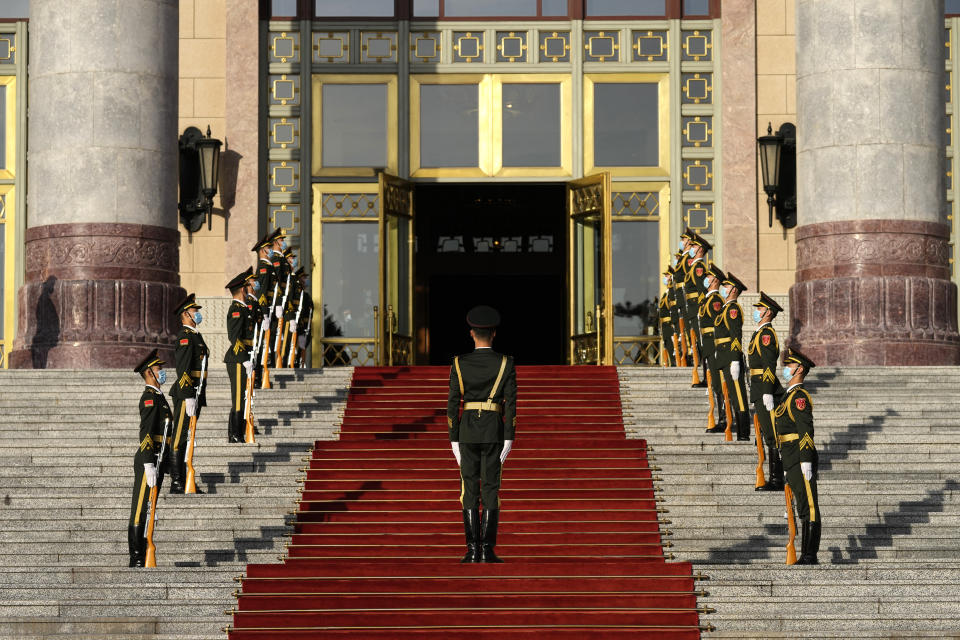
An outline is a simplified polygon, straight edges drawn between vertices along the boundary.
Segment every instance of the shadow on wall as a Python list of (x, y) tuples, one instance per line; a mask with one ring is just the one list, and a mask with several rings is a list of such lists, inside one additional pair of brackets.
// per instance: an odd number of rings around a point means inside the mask
[(220, 210), (214, 209), (214, 214), (218, 213), (224, 217), (224, 238), (229, 241), (229, 221), (231, 214), (231, 210), (236, 203), (236, 195), (240, 162), (244, 156), (228, 148), (223, 151), (220, 157), (218, 192), (221, 206)]
[(37, 303), (35, 311), (37, 329), (32, 340), (30, 349), (31, 351), (33, 369), (46, 369), (48, 352), (59, 343), (60, 322), (56, 306), (53, 301), (53, 294), (57, 278), (50, 275), (44, 282)]

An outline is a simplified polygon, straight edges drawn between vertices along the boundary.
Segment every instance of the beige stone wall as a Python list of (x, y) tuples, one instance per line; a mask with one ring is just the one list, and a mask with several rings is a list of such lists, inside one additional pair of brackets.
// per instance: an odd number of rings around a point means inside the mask
[[(226, 51), (226, 0), (180, 0), (180, 30), (179, 133), (189, 126), (195, 126), (205, 132), (208, 124), (214, 137), (224, 141), (226, 133), (225, 103)], [(206, 225), (198, 232), (189, 235), (181, 226), (180, 270), (182, 286), (189, 292), (196, 292), (198, 296), (221, 296), (225, 294), (223, 286), (233, 274), (227, 274), (225, 267), (226, 227), (218, 194), (216, 199), (212, 230), (208, 230)]]
[[(757, 0), (757, 136), (765, 134), (769, 122), (775, 131), (783, 121), (796, 124), (796, 77), (795, 0)], [(758, 204), (761, 221), (759, 228), (759, 288), (771, 294), (786, 294), (794, 282), (796, 248), (793, 230), (785, 231), (775, 219), (772, 229), (767, 224), (767, 205), (758, 162), (757, 169)]]

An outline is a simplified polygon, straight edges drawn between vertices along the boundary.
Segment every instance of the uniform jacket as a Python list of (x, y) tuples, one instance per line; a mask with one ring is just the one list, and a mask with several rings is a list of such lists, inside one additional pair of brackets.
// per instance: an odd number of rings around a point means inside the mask
[(784, 466), (788, 468), (800, 462), (812, 462), (816, 456), (816, 451), (814, 443), (814, 430), (812, 406), (812, 402), (809, 394), (801, 383), (787, 390), (780, 403), (775, 409), (775, 432), (781, 439), (792, 434), (796, 434), (796, 438), (780, 445)]
[[(491, 349), (479, 349), (458, 357), (451, 367), (447, 411), (450, 442), (479, 443), (492, 443), (515, 439), (516, 417), (516, 378), (513, 357), (500, 355)], [(503, 412), (466, 410), (460, 416), (460, 402), (487, 402), (502, 364), (503, 358), (507, 358), (503, 375), (492, 401), (502, 406)], [(459, 365), (460, 376), (456, 373)]]
[(780, 383), (775, 373), (780, 351), (778, 337), (772, 326), (768, 323), (759, 327), (751, 336), (747, 352), (750, 372), (750, 399), (755, 402), (762, 400), (763, 394), (779, 394), (782, 390)]
[[(277, 279), (276, 269), (272, 261), (264, 258), (260, 258), (257, 265), (257, 280), (260, 286), (258, 303), (261, 308), (261, 312), (266, 312), (273, 299), (274, 289)], [(279, 300), (283, 293), (277, 286), (277, 298)]]
[(252, 313), (249, 307), (243, 302), (234, 299), (229, 306), (227, 312), (227, 330), (229, 345), (223, 359), (223, 363), (237, 363), (249, 361), (252, 347), (252, 335), (250, 328)]
[(683, 290), (686, 303), (685, 314), (688, 329), (696, 326), (701, 298), (704, 292), (703, 285), (703, 280), (707, 272), (707, 267), (706, 262), (702, 259), (694, 259), (690, 258), (687, 263), (688, 267), (685, 276)]
[[(177, 346), (175, 352), (175, 361), (177, 373), (177, 379), (173, 386), (171, 394), (174, 399), (195, 398), (198, 385), (204, 357), (208, 355), (209, 351), (201, 335), (196, 329), (183, 325), (177, 337)], [(198, 407), (205, 406), (206, 384), (197, 403)], [(207, 366), (209, 372), (209, 360)]]
[(146, 386), (139, 401), (140, 424), (139, 439), (139, 448), (135, 456), (136, 464), (156, 463), (156, 457), (159, 453), (164, 431), (164, 425), (167, 420), (171, 420), (171, 426), (167, 435), (172, 437), (172, 413), (163, 393), (150, 386)]
[(725, 367), (734, 361), (740, 361), (743, 355), (742, 348), (742, 335), (743, 313), (739, 304), (734, 300), (726, 302), (718, 316), (714, 319), (715, 329), (714, 335), (717, 363), (717, 367)]
[[(709, 357), (712, 361), (715, 357), (714, 333), (715, 331), (715, 319), (720, 313), (723, 308), (724, 302), (720, 295), (718, 290), (713, 290), (708, 293), (704, 299), (699, 311), (699, 322), (701, 329), (701, 356)], [(715, 363), (711, 363), (711, 367), (715, 366)]]

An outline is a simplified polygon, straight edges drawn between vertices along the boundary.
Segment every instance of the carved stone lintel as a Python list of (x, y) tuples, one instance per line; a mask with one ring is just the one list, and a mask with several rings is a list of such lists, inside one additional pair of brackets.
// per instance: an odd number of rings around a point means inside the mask
[(927, 222), (900, 220), (860, 220), (807, 225), (797, 230), (797, 283), (790, 289), (791, 319), (791, 342), (820, 364), (841, 365), (954, 365), (960, 363), (960, 337), (957, 330), (957, 288), (950, 280), (949, 259), (949, 227)]
[(172, 311), (186, 293), (179, 285), (178, 231), (136, 224), (59, 224), (28, 229), (25, 248), (26, 282), (18, 293), (18, 331), (9, 365), (15, 368), (104, 368), (132, 367), (152, 348), (161, 349), (167, 359), (171, 358), (178, 325)]

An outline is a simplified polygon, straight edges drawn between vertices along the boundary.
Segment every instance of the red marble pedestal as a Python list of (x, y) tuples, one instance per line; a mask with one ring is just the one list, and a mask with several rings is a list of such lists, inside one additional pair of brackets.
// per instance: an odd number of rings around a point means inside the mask
[(12, 368), (132, 368), (153, 348), (159, 348), (164, 359), (171, 363), (178, 323), (173, 314), (175, 306), (186, 294), (179, 284), (179, 234), (176, 229), (133, 224), (77, 223), (49, 225), (27, 229), (25, 246), (25, 283), (18, 293), (18, 328), (10, 361)]
[(960, 365), (960, 336), (957, 329), (957, 287), (950, 279), (949, 226), (937, 223), (901, 220), (857, 220), (813, 224), (797, 228), (797, 281), (790, 291), (791, 317), (791, 342), (820, 365)]

